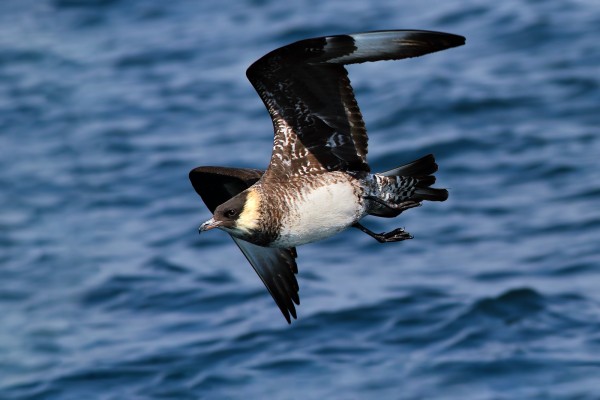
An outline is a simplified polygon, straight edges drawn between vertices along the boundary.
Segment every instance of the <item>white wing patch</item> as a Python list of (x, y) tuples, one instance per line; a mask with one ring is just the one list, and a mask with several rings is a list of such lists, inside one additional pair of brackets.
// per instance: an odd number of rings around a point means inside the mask
[(330, 148), (334, 148), (343, 146), (348, 142), (346, 139), (347, 137), (337, 132), (334, 133), (334, 134), (329, 137), (325, 145), (326, 147)]
[[(350, 54), (330, 59), (327, 61), (328, 63), (343, 64), (347, 64), (355, 62), (358, 60), (376, 56), (382, 58), (382, 59), (388, 56), (393, 56), (397, 51), (399, 43), (401, 42), (392, 40), (397, 36), (397, 33), (383, 32), (370, 32), (357, 35), (348, 35), (354, 39), (356, 50)], [(326, 44), (323, 51), (327, 52), (328, 48), (328, 44)]]

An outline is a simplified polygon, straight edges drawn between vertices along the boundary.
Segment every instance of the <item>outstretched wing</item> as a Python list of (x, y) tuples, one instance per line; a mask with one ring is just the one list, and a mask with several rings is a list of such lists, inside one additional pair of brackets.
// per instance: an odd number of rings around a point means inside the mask
[[(297, 318), (294, 303), (299, 305), (299, 298), (298, 294), (299, 288), (295, 275), (298, 271), (295, 259), (297, 255), (295, 248), (283, 249), (261, 247), (239, 239), (232, 237), (235, 242), (248, 260), (265, 285), (288, 322), (292, 322), (290, 316)], [(251, 186), (263, 176), (263, 171), (250, 169), (215, 167), (199, 167), (192, 170), (189, 175), (190, 180), (194, 188), (211, 212), (219, 205)]]
[(251, 65), (247, 71), (247, 76), (265, 104), (273, 121), (275, 134), (272, 158), (267, 174), (275, 173), (279, 176), (288, 177), (337, 170), (369, 171), (367, 160), (367, 135), (365, 126), (344, 65), (369, 61), (394, 60), (414, 57), (464, 44), (465, 37), (439, 32), (408, 30), (395, 30), (331, 36), (302, 40), (272, 51)]

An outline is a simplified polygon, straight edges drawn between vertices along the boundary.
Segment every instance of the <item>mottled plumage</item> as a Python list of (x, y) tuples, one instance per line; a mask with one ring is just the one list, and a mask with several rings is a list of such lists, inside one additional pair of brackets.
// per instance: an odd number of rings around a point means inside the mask
[(189, 174), (192, 184), (214, 215), (201, 226), (201, 231), (219, 228), (229, 233), (239, 246), (267, 287), (287, 320), (296, 316), (294, 304), (299, 304), (295, 247), (326, 238), (352, 226), (383, 242), (401, 241), (412, 237), (401, 229), (377, 235), (358, 223), (365, 215), (393, 218), (406, 210), (420, 205), (423, 200), (444, 201), (448, 195), (446, 190), (431, 188), (437, 166), (432, 154), (379, 175), (371, 173), (367, 158), (367, 132), (344, 65), (369, 61), (394, 60), (417, 56), (465, 44), (462, 36), (430, 31), (400, 31), (396, 30), (332, 36), (302, 40), (272, 51), (251, 65), (246, 74), (263, 101), (272, 119), (275, 131), (272, 156), (267, 171), (213, 167), (198, 167)]

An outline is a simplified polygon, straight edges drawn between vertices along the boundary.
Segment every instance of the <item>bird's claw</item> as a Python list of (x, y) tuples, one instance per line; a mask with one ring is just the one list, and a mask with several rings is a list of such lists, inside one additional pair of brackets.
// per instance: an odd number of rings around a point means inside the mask
[(388, 232), (384, 232), (378, 235), (381, 243), (391, 242), (395, 242), (409, 239), (413, 239), (413, 236), (402, 228), (397, 228), (392, 231)]

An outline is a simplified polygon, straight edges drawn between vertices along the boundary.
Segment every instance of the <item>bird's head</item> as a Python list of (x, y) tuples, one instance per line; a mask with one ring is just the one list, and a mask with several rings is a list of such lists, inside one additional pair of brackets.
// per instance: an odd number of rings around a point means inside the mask
[(249, 189), (240, 193), (216, 208), (212, 218), (201, 225), (199, 231), (201, 232), (217, 228), (221, 229), (240, 239), (248, 238), (258, 226), (260, 197), (256, 191)]

